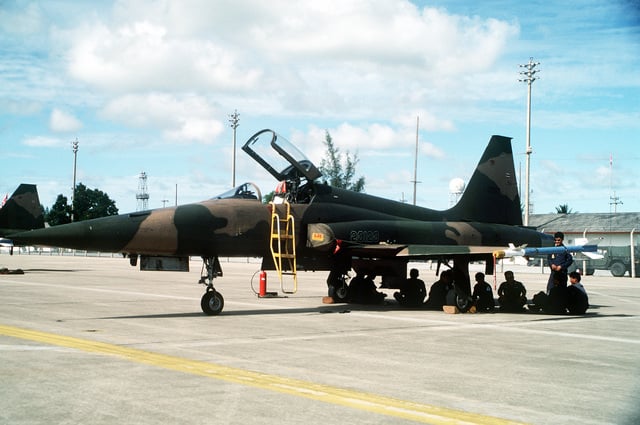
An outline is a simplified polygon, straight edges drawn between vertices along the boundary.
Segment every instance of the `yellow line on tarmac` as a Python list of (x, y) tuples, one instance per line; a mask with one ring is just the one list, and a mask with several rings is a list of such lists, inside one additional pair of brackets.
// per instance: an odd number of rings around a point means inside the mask
[(236, 368), (156, 353), (83, 339), (25, 329), (10, 326), (0, 325), (0, 335), (106, 355), (111, 355), (135, 362), (180, 372), (207, 377), (324, 402), (419, 422), (437, 425), (444, 424), (517, 424), (508, 420), (407, 401), (380, 396), (373, 394), (324, 385)]

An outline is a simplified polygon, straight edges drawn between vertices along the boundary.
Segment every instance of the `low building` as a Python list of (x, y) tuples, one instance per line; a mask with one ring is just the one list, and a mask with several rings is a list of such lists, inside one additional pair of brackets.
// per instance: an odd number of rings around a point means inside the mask
[(534, 214), (529, 216), (529, 225), (544, 233), (552, 234), (561, 230), (565, 235), (565, 244), (572, 245), (578, 238), (587, 238), (591, 242), (606, 246), (623, 246), (638, 245), (640, 241), (640, 213), (583, 213), (557, 214)]

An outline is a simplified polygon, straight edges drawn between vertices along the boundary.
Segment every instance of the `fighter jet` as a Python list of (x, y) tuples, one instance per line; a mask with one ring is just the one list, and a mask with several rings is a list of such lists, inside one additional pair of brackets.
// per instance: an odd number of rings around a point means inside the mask
[[(41, 245), (106, 252), (122, 253), (143, 270), (188, 270), (190, 256), (202, 256), (204, 272), (200, 282), (207, 286), (201, 301), (202, 312), (215, 316), (223, 311), (224, 298), (214, 287), (214, 279), (223, 275), (218, 257), (263, 257), (262, 270), (276, 270), (279, 276), (291, 274), (297, 287), (297, 273), (301, 270), (328, 270), (328, 294), (334, 301), (344, 301), (348, 296), (348, 276), (351, 271), (378, 275), (390, 286), (397, 280), (406, 278), (407, 262), (418, 260), (433, 260), (453, 270), (456, 283), (463, 294), (470, 295), (469, 262), (484, 261), (487, 274), (493, 273), (494, 253), (509, 246), (550, 247), (554, 245), (552, 236), (523, 226), (510, 137), (492, 136), (459, 202), (448, 210), (434, 210), (329, 186), (316, 166), (294, 146), (274, 131), (265, 129), (250, 137), (242, 149), (276, 179), (273, 202), (263, 204), (260, 190), (253, 183), (245, 183), (222, 195), (197, 203), (107, 217), (11, 234), (15, 245)], [(459, 309), (468, 308), (469, 296), (460, 296)]]

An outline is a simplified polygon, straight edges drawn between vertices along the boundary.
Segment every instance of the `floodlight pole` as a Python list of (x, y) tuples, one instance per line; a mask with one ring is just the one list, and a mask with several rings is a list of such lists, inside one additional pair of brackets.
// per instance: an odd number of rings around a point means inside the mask
[(232, 162), (232, 187), (236, 187), (236, 174), (235, 170), (236, 166), (236, 130), (239, 125), (239, 115), (236, 109), (233, 114), (229, 115), (230, 125), (233, 130), (233, 139)]
[(518, 80), (521, 82), (526, 82), (528, 86), (527, 111), (526, 136), (526, 143), (527, 145), (526, 150), (525, 191), (524, 225), (528, 226), (529, 222), (530, 208), (530, 157), (532, 150), (530, 143), (531, 113), (531, 91), (532, 83), (538, 78), (534, 75), (539, 71), (534, 69), (540, 62), (533, 62), (533, 58), (531, 57), (528, 63), (523, 65), (518, 66), (523, 67), (527, 70), (519, 72), (525, 77)]
[(79, 142), (76, 137), (76, 140), (72, 142), (72, 150), (74, 154), (73, 178), (72, 196), (71, 209), (71, 221), (74, 222), (75, 210), (75, 201), (76, 179), (76, 173), (77, 155)]
[(415, 144), (414, 167), (414, 174), (412, 184), (413, 182), (413, 204), (415, 207), (416, 203), (417, 183), (419, 183), (417, 180), (417, 171), (418, 149), (419, 126), (419, 116), (417, 116), (416, 127), (416, 139)]

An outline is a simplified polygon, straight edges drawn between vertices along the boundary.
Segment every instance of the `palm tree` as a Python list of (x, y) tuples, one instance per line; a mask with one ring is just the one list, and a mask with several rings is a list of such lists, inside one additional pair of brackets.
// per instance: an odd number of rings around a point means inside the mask
[(568, 206), (568, 204), (562, 204), (556, 207), (556, 212), (559, 214), (571, 214), (575, 212)]

